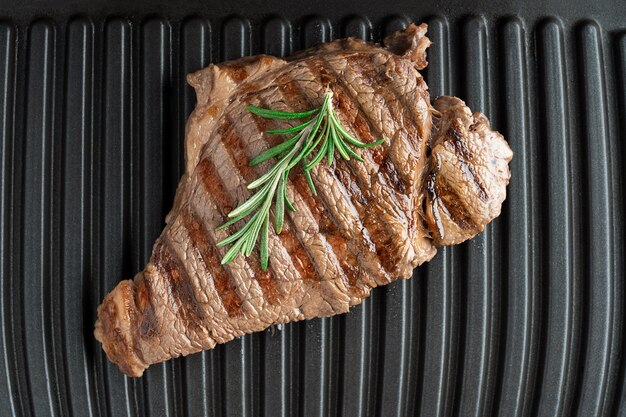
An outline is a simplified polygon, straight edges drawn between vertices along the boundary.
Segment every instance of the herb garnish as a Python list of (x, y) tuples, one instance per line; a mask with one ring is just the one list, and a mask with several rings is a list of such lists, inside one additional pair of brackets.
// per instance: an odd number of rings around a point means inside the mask
[(285, 206), (292, 211), (296, 210), (287, 195), (286, 189), (287, 179), (290, 171), (297, 163), (302, 163), (304, 173), (313, 195), (318, 195), (309, 171), (326, 157), (328, 165), (332, 164), (336, 151), (345, 160), (355, 159), (364, 160), (349, 147), (364, 148), (376, 146), (384, 142), (384, 138), (371, 143), (364, 143), (353, 137), (342, 125), (334, 111), (332, 103), (332, 92), (327, 90), (321, 107), (306, 112), (284, 112), (248, 106), (247, 110), (254, 114), (268, 119), (293, 120), (311, 118), (300, 125), (283, 129), (268, 130), (267, 134), (294, 135), (287, 140), (261, 153), (249, 162), (249, 166), (255, 166), (272, 158), (278, 158), (278, 162), (266, 173), (248, 185), (248, 189), (258, 189), (258, 191), (228, 214), (229, 220), (216, 230), (222, 230), (252, 214), (247, 222), (241, 229), (219, 242), (217, 246), (233, 245), (222, 258), (222, 264), (230, 263), (239, 253), (249, 257), (260, 234), (260, 258), (262, 269), (266, 270), (268, 266), (268, 234), (271, 203), (275, 200), (275, 218), (274, 225), (276, 234), (280, 234), (283, 227)]

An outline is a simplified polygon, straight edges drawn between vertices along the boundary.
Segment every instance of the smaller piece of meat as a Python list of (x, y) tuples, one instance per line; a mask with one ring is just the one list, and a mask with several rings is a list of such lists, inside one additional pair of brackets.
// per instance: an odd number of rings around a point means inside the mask
[(501, 134), (491, 129), (489, 121), (484, 114), (477, 112), (473, 114), (460, 98), (444, 96), (434, 101), (433, 130), (431, 141), (430, 171), (427, 179), (426, 218), (433, 233), (432, 237), (435, 245), (454, 245), (471, 238), (483, 230), (490, 221), (499, 216), (502, 203), (506, 197), (506, 190), (510, 177), (508, 164), (514, 154)]

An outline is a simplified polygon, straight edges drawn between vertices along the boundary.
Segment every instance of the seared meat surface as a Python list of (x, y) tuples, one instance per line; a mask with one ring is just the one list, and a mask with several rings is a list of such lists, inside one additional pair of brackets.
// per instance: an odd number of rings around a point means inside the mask
[[(441, 97), (431, 105), (428, 89), (419, 71), (426, 67), (426, 25), (413, 25), (386, 38), (383, 47), (353, 39), (338, 40), (284, 59), (262, 55), (210, 66), (188, 76), (189, 83), (196, 89), (198, 104), (188, 121), (186, 133), (186, 171), (180, 182), (173, 207), (145, 269), (132, 280), (122, 281), (99, 306), (95, 334), (109, 357), (127, 375), (140, 377), (148, 365), (203, 350), (275, 324), (345, 313), (369, 295), (371, 289), (411, 275), (414, 268), (435, 256), (437, 246), (455, 244), (471, 238), (500, 213), (510, 175), (508, 165), (513, 154), (501, 135), (490, 129), (488, 120), (480, 113), (473, 114), (458, 97)], [(285, 123), (261, 118), (246, 110), (247, 104), (282, 111), (303, 111), (320, 106), (327, 88), (332, 90), (334, 107), (344, 127), (366, 143), (385, 137), (383, 145), (357, 151), (365, 161), (335, 159), (331, 167), (322, 162), (310, 172), (319, 195), (313, 196), (299, 167), (293, 168), (286, 191), (297, 211), (286, 211), (284, 229), (278, 236), (270, 229), (269, 244), (270, 269), (262, 271), (256, 250), (250, 258), (239, 257), (224, 266), (219, 262), (227, 249), (215, 245), (239, 227), (238, 223), (223, 231), (216, 231), (232, 209), (251, 195), (246, 185), (268, 170), (272, 161), (251, 168), (247, 161), (285, 138), (263, 133), (269, 129), (285, 128)]]

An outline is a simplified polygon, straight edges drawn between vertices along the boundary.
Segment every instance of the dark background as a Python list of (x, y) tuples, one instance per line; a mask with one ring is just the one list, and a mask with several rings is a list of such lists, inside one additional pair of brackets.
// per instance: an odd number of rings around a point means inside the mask
[[(371, 1), (352, 2), (124, 0), (24, 1), (0, 0), (0, 416), (424, 416), (626, 416), (624, 333), (624, 271), (623, 162), (626, 133), (626, 3), (618, 1)], [(261, 52), (284, 55), (301, 48), (348, 34), (374, 40), (412, 21), (428, 21), (432, 42), (426, 76), (433, 95), (458, 94), (475, 110), (484, 111), (513, 147), (512, 178), (502, 216), (471, 242), (441, 251), (431, 263), (416, 270), (413, 278), (373, 291), (372, 297), (348, 315), (288, 325), (282, 329), (248, 336), (210, 351), (151, 367), (141, 379), (126, 379), (106, 358), (92, 335), (96, 306), (121, 278), (131, 278), (143, 266), (160, 231), (181, 173), (184, 121), (195, 103), (192, 90), (184, 84), (184, 74), (213, 62)]]

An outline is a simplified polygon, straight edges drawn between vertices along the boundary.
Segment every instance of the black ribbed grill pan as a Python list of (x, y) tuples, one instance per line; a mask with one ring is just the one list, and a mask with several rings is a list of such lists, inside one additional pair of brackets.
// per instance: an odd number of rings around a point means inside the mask
[[(156, 0), (0, 1), (0, 416), (268, 416), (626, 416), (624, 333), (624, 142), (626, 138), (626, 4), (614, 0), (559, 2), (401, 0), (392, 4), (370, 0), (338, 2)], [(193, 91), (185, 85), (184, 75), (210, 63), (263, 52), (283, 56), (307, 46), (347, 35), (376, 41), (412, 21), (429, 22), (429, 67), (425, 73), (432, 95), (459, 95), (475, 110), (484, 111), (513, 147), (512, 178), (502, 215), (479, 236), (466, 244), (440, 251), (432, 262), (415, 270), (413, 278), (373, 291), (371, 298), (348, 315), (299, 323), (243, 338), (210, 351), (150, 367), (142, 379), (128, 379), (109, 363), (91, 333), (98, 303), (117, 282), (141, 270), (162, 227), (182, 171), (184, 122), (194, 105)]]

